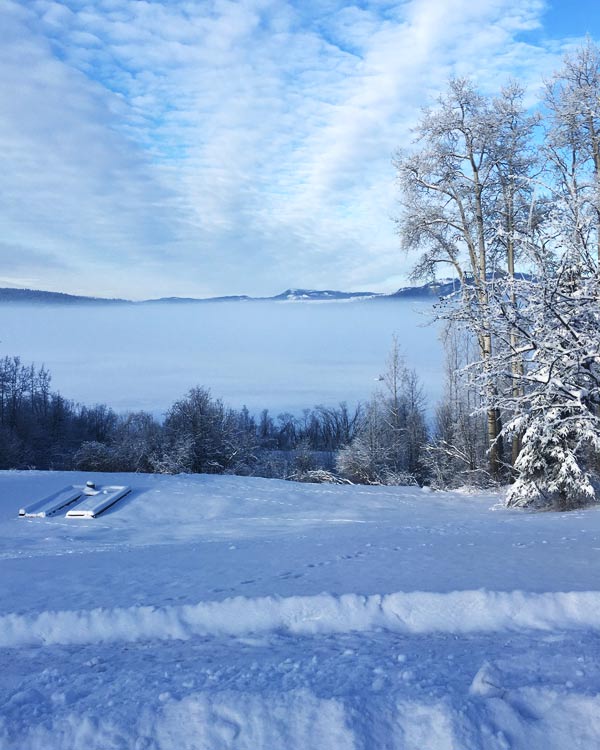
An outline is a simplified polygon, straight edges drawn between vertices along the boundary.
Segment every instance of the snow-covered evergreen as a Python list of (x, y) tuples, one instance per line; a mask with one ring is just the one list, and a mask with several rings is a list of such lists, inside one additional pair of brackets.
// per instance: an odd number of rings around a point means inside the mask
[(508, 491), (507, 504), (519, 506), (556, 506), (567, 509), (595, 499), (595, 494), (590, 475), (591, 456), (600, 453), (600, 421), (597, 414), (600, 401), (600, 371), (598, 285), (595, 270), (564, 262), (555, 275), (532, 282), (520, 282), (519, 297), (522, 301), (517, 314), (512, 317), (519, 331), (520, 353), (526, 353), (525, 366), (520, 377), (522, 388), (516, 394), (501, 399), (502, 405), (513, 413), (504, 430), (506, 435), (520, 435), (522, 447), (515, 464), (517, 479)]

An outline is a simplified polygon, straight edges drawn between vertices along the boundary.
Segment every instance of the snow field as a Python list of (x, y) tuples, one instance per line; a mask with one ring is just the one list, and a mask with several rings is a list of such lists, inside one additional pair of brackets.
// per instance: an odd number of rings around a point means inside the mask
[[(497, 509), (498, 494), (425, 493), (415, 488), (326, 487), (238, 477), (110, 475), (40, 472), (3, 472), (0, 481), (0, 750), (322, 750), (598, 750), (600, 737), (600, 508), (565, 514), (531, 514)], [(17, 518), (20, 501), (88, 480), (133, 486), (133, 493), (97, 519)]]

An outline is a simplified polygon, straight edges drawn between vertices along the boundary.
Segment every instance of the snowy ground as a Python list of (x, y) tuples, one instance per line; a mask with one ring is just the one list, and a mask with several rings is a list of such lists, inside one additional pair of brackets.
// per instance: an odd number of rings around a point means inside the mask
[(529, 514), (492, 509), (499, 496), (427, 492), (414, 488), (335, 487), (239, 477), (111, 475), (101, 477), (103, 483), (132, 485), (135, 492), (98, 519), (18, 519), (18, 507), (66, 485), (85, 482), (90, 474), (3, 471), (0, 475), (0, 748), (8, 750), (108, 750), (114, 748), (145, 750), (295, 749), (509, 750), (596, 750), (600, 738), (600, 507), (568, 514)]

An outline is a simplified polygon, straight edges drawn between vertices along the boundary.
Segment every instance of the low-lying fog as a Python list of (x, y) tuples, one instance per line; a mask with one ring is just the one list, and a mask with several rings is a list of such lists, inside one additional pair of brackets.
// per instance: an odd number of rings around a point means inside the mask
[(222, 302), (218, 303), (94, 306), (43, 306), (3, 305), (0, 309), (0, 355), (19, 355), (24, 363), (46, 364), (52, 375), (52, 387), (68, 398), (87, 404), (105, 403), (120, 411), (144, 409), (161, 416), (172, 402), (197, 385), (205, 386), (231, 406), (240, 407), (245, 403), (252, 412), (267, 407), (274, 415), (283, 411), (298, 413), (307, 406), (366, 400), (377, 386), (377, 376), (384, 371), (394, 333), (398, 337), (408, 365), (417, 370), (430, 400), (430, 410), (443, 389), (442, 350), (435, 326), (428, 325), (430, 304), (411, 301), (380, 301), (331, 303)]

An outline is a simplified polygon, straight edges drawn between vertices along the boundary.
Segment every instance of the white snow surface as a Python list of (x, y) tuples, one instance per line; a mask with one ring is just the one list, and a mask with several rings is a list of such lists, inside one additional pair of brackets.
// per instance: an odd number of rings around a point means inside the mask
[[(565, 514), (512, 512), (498, 507), (501, 493), (436, 493), (413, 488), (306, 485), (257, 478), (41, 472), (0, 472), (0, 749), (5, 750), (166, 750), (277, 749), (520, 750), (591, 750), (600, 747), (600, 507)], [(133, 492), (96, 519), (18, 518), (19, 506), (71, 484), (131, 485)]]

